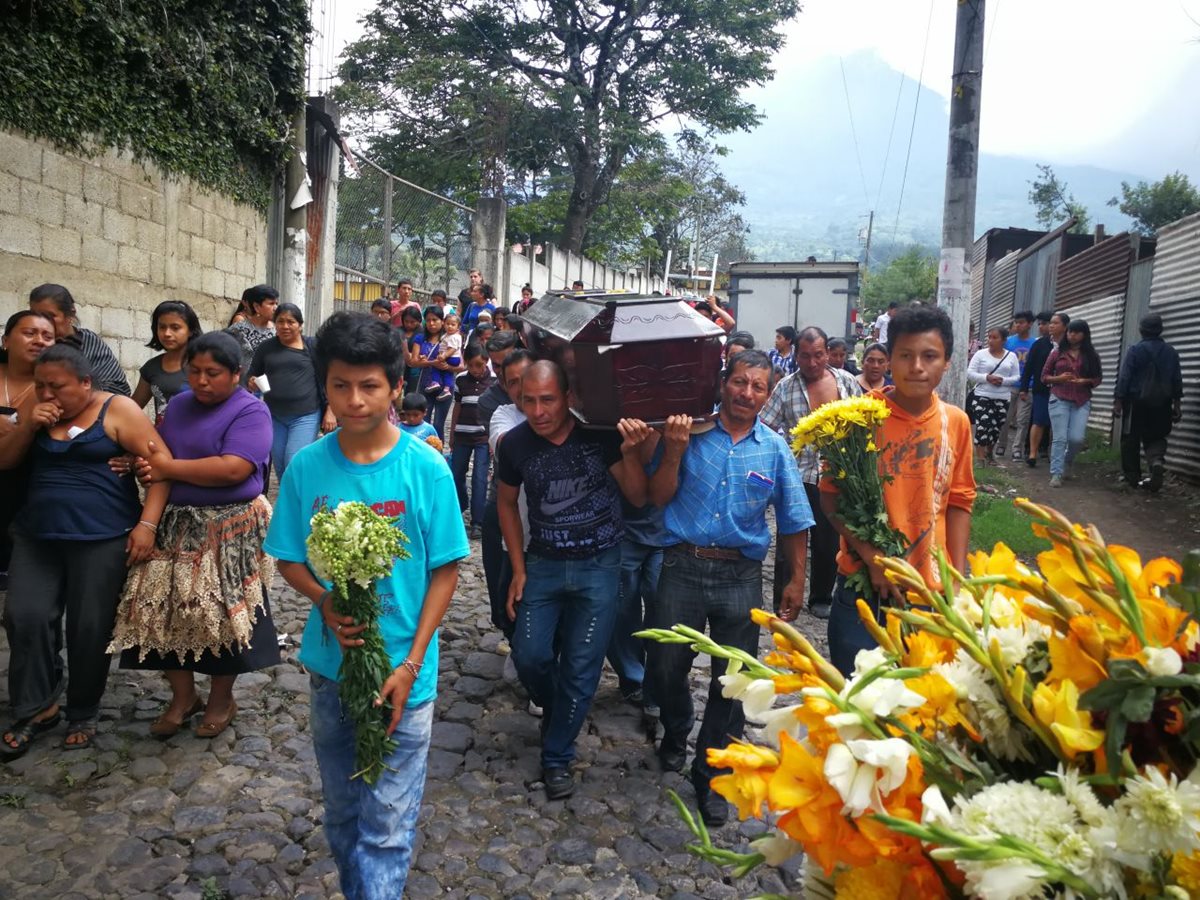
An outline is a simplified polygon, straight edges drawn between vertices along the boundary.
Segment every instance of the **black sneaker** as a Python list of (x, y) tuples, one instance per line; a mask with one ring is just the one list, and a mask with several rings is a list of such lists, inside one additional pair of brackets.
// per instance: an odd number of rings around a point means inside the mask
[(1025, 460), (1027, 467), (1033, 468), (1037, 466), (1037, 460), (1036, 456), (1030, 456)]
[(668, 745), (664, 741), (657, 752), (661, 768), (665, 772), (682, 772), (686, 761), (686, 747), (677, 749)]
[(692, 779), (693, 786), (696, 792), (698, 809), (705, 825), (711, 828), (722, 827), (729, 819), (729, 806), (724, 797), (711, 790), (706, 780), (693, 772)]
[(1150, 475), (1148, 479), (1147, 489), (1153, 492), (1159, 491), (1163, 484), (1165, 473), (1165, 467), (1161, 465), (1155, 465), (1151, 467)]
[(829, 619), (831, 614), (832, 604), (830, 601), (816, 601), (811, 604), (810, 611), (813, 616), (820, 619)]
[(573, 794), (575, 786), (573, 776), (568, 768), (548, 768), (543, 771), (543, 778), (547, 799), (556, 800), (568, 798)]

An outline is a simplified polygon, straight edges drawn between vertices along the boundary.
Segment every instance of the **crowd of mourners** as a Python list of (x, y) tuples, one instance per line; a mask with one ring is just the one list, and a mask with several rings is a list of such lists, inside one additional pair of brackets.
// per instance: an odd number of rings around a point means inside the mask
[[(865, 565), (880, 604), (894, 594), (871, 548), (847, 531), (838, 515), (838, 495), (811, 449), (794, 457), (784, 436), (805, 416), (826, 403), (872, 391), (890, 407), (881, 442), (888, 518), (913, 542), (908, 560), (934, 584), (933, 547), (964, 569), (975, 484), (973, 467), (1010, 452), (1032, 464), (1049, 431), (1052, 485), (1068, 473), (1102, 371), (1085, 322), (1018, 312), (1013, 331), (989, 329), (986, 347), (970, 347), (971, 419), (937, 395), (955, 340), (946, 314), (924, 304), (888, 308), (858, 361), (852, 345), (815, 327), (781, 326), (764, 352), (714, 297), (694, 305), (726, 332), (720, 394), (709, 424), (674, 415), (658, 427), (623, 418), (615, 431), (586, 429), (571, 412), (568, 373), (524, 346), (522, 317), (536, 301), (528, 286), (513, 310), (496, 306), (494, 290), (473, 270), (470, 285), (455, 299), (435, 290), (422, 308), (408, 279), (364, 313), (338, 312), (308, 336), (302, 311), (265, 284), (248, 288), (224, 330), (204, 332), (192, 307), (174, 299), (158, 304), (146, 325), (151, 351), (132, 391), (110, 347), (80, 323), (81, 310), (66, 286), (41, 284), (4, 326), (0, 415), (0, 575), (5, 580), (11, 719), (0, 740), (0, 759), (16, 759), (65, 719), (64, 750), (91, 746), (113, 654), (123, 668), (163, 671), (173, 697), (148, 729), (162, 739), (189, 728), (202, 740), (218, 736), (234, 721), (236, 676), (280, 662), (269, 592), (276, 574), (313, 603), (298, 656), (312, 679), (310, 727), (324, 792), (326, 830), (347, 898), (399, 897), (406, 877), (424, 782), (438, 672), (436, 630), (456, 590), (458, 565), (478, 539), (493, 622), (508, 644), (505, 678), (520, 684), (540, 721), (542, 788), (553, 801), (573, 794), (575, 747), (607, 659), (624, 698), (658, 721), (657, 755), (663, 770), (685, 772), (695, 715), (688, 679), (696, 654), (687, 644), (658, 644), (633, 637), (642, 628), (685, 624), (754, 655), (760, 634), (749, 613), (762, 602), (763, 569), (774, 544), (766, 508), (775, 519), (774, 610), (789, 621), (804, 607), (828, 621), (832, 661), (848, 673), (858, 650), (873, 645), (845, 579)], [(383, 639), (394, 669), (380, 687), (397, 747), (373, 786), (354, 781), (354, 733), (336, 686), (342, 653), (361, 645), (361, 624), (335, 611), (331, 590), (312, 573), (305, 544), (314, 511), (355, 500), (402, 521), (411, 554), (378, 583)], [(1162, 321), (1149, 315), (1120, 372), (1117, 412), (1127, 420), (1126, 477), (1139, 484), (1138, 448), (1145, 447), (1151, 488), (1161, 485), (1164, 444), (1181, 395), (1177, 354), (1161, 340)], [(712, 789), (707, 752), (743, 735), (746, 720), (737, 694), (715, 665), (689, 771), (701, 814), (710, 827), (725, 823), (730, 808)], [(279, 487), (274, 504), (265, 499), (273, 475)]]

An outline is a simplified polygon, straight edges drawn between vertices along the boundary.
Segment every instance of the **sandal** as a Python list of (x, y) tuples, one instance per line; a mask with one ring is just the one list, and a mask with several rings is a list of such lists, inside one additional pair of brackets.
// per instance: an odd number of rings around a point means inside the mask
[(149, 733), (155, 737), (164, 738), (172, 737), (180, 731), (186, 722), (204, 709), (204, 702), (198, 695), (192, 704), (179, 722), (168, 718), (166, 712), (159, 716), (149, 727)]
[[(97, 732), (98, 722), (96, 718), (68, 722), (67, 732), (62, 745), (64, 750), (70, 751), (87, 749), (91, 747)], [(72, 737), (83, 738), (74, 742), (69, 742)]]
[(52, 729), (58, 725), (62, 717), (60, 711), (56, 709), (53, 715), (43, 720), (39, 721), (33, 716), (13, 723), (7, 731), (9, 739), (0, 739), (0, 759), (9, 760), (14, 760), (24, 755), (36, 736)]
[(194, 732), (197, 737), (209, 739), (214, 738), (226, 730), (231, 723), (237, 711), (237, 703), (232, 700), (227, 714), (222, 721), (215, 722), (203, 721), (196, 728)]

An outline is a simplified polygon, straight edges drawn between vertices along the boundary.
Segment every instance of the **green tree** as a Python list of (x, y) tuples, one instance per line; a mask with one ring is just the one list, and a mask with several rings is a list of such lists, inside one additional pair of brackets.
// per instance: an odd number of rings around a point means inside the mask
[[(556, 160), (571, 177), (559, 245), (577, 252), (586, 247), (589, 226), (608, 200), (623, 166), (661, 140), (656, 129), (663, 120), (678, 118), (703, 131), (724, 133), (753, 127), (761, 118), (741, 92), (772, 77), (771, 60), (783, 45), (782, 23), (798, 12), (798, 0), (726, 0), (720, 3), (679, 3), (672, 0), (531, 0), (526, 4), (495, 0), (385, 0), (365, 18), (365, 36), (346, 50), (338, 99), (356, 120), (388, 134), (373, 143), (392, 147), (400, 173), (437, 189), (498, 191), (514, 170), (547, 171)], [(435, 178), (417, 179), (415, 169)]]
[(1200, 193), (1187, 176), (1177, 171), (1152, 184), (1142, 180), (1132, 186), (1126, 182), (1121, 182), (1121, 198), (1114, 197), (1107, 203), (1134, 220), (1133, 230), (1145, 236), (1153, 236), (1160, 227), (1196, 212), (1200, 211)]
[(903, 304), (914, 300), (929, 301), (936, 297), (937, 289), (938, 260), (927, 248), (913, 247), (877, 271), (864, 273), (860, 290), (860, 301), (869, 323), (883, 311), (892, 300)]
[(1039, 164), (1037, 168), (1040, 174), (1038, 178), (1030, 182), (1031, 188), (1028, 194), (1029, 201), (1034, 206), (1036, 219), (1040, 226), (1048, 230), (1073, 217), (1077, 222), (1069, 229), (1071, 233), (1087, 233), (1090, 228), (1090, 219), (1086, 208), (1077, 202), (1069, 190), (1065, 181), (1060, 181), (1051, 166)]

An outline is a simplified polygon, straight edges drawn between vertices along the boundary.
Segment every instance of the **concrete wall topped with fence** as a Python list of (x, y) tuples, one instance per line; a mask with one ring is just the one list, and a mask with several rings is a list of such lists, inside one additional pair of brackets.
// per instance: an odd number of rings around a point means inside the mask
[(453, 297), (468, 284), (468, 273), (471, 266), (471, 235), (472, 209), (399, 178), (356, 152), (352, 161), (344, 160), (338, 191), (336, 230), (334, 302), (336, 307), (361, 306), (389, 292), (400, 278), (410, 277), (419, 296), (441, 287)]
[(527, 283), (533, 288), (535, 298), (549, 290), (569, 289), (575, 280), (582, 280), (586, 289), (623, 290), (646, 294), (656, 291), (665, 291), (664, 280), (658, 276), (647, 278), (644, 269), (621, 270), (607, 266), (549, 244), (544, 245), (516, 245), (508, 250), (504, 290), (497, 288), (500, 301), (509, 307), (520, 299), (521, 288)]

